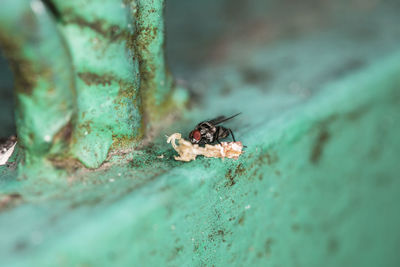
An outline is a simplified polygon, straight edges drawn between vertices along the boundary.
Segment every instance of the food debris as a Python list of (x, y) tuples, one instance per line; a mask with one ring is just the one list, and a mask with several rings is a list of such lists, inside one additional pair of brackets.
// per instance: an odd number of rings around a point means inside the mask
[(159, 156), (157, 156), (157, 158), (162, 159), (164, 158), (164, 155), (163, 154)]
[[(167, 138), (167, 143), (171, 143), (174, 149), (178, 152), (179, 156), (174, 156), (175, 160), (180, 161), (187, 161), (195, 160), (197, 155), (202, 155), (206, 157), (221, 158), (228, 158), (237, 159), (243, 152), (243, 145), (240, 141), (234, 142), (221, 142), (221, 144), (212, 145), (206, 144), (205, 147), (201, 147), (197, 144), (193, 144), (190, 142), (182, 138), (180, 133), (175, 133)], [(178, 145), (176, 144), (176, 140), (178, 140)]]
[(5, 140), (0, 140), (0, 165), (5, 165), (11, 156), (13, 152), (17, 142), (17, 138), (14, 136), (12, 136)]

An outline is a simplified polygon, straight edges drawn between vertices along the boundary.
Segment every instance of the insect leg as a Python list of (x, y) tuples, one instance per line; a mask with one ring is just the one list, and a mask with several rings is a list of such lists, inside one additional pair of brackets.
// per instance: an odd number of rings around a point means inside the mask
[(215, 140), (219, 143), (218, 144), (222, 145), (220, 141), (219, 140), (218, 135), (217, 135)]
[(234, 135), (231, 129), (230, 128), (228, 129), (231, 135), (234, 142), (236, 142)]

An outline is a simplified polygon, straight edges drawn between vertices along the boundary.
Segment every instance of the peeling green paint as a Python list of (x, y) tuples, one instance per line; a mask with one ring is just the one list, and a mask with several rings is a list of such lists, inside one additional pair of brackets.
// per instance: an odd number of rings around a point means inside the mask
[(136, 35), (134, 46), (138, 54), (141, 80), (140, 87), (140, 91), (144, 108), (144, 114), (149, 122), (159, 119), (174, 106), (172, 96), (172, 92), (174, 88), (172, 77), (166, 68), (165, 55), (165, 33), (164, 20), (159, 18), (164, 18), (164, 10), (165, 0), (159, 0), (149, 1), (143, 0), (132, 1), (135, 6), (133, 12), (136, 19)]
[(72, 122), (76, 115), (76, 102), (75, 81), (69, 51), (64, 39), (44, 5), (39, 1), (3, 1), (0, 11), (0, 42), (8, 57), (14, 71), (16, 83), (16, 120), (19, 143), (24, 152), (23, 159), (26, 165), (34, 162), (48, 160), (49, 153), (56, 154), (65, 154), (69, 152), (70, 134), (65, 134), (64, 130), (72, 131)]
[[(160, 107), (181, 107), (186, 100), (182, 90), (173, 90), (172, 78), (166, 71), (164, 56), (164, 46), (163, 1), (142, 2), (110, 0), (98, 1), (92, 0), (83, 2), (79, 0), (65, 1), (46, 1), (47, 7), (39, 0), (29, 1), (5, 2), (3, 11), (1, 41), (14, 67), (16, 82), (18, 105), (18, 133), (22, 141), (20, 146), (27, 151), (25, 160), (27, 164), (36, 160), (40, 161), (47, 156), (56, 157), (60, 168), (61, 159), (65, 159), (65, 166), (70, 165), (68, 161), (78, 160), (88, 168), (98, 168), (104, 161), (112, 150), (131, 148), (138, 145), (146, 129), (156, 117), (160, 120), (166, 110)], [(143, 27), (153, 28), (151, 39)], [(36, 38), (40, 38), (40, 47), (35, 42)], [(61, 141), (66, 144), (62, 145), (55, 144)], [(51, 50), (54, 55), (47, 55)]]
[(134, 19), (130, 15), (129, 8), (120, 1), (110, 1), (103, 1), (52, 1), (60, 14), (59, 25), (69, 44), (73, 58), (76, 74), (77, 85), (78, 119), (73, 138), (73, 156), (80, 160), (88, 168), (98, 168), (106, 158), (113, 142), (118, 143), (120, 138), (139, 139), (141, 135), (142, 116), (140, 109), (139, 85), (140, 81), (136, 52), (126, 46), (134, 36)]

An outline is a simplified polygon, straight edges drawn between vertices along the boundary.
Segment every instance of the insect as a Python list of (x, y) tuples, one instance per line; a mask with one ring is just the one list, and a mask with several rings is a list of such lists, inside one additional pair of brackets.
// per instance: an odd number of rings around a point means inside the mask
[(192, 144), (210, 144), (216, 141), (221, 144), (219, 140), (228, 137), (230, 134), (234, 142), (236, 142), (232, 130), (218, 125), (223, 122), (227, 121), (237, 116), (242, 113), (238, 113), (230, 117), (220, 116), (214, 119), (206, 121), (201, 122), (196, 126), (194, 130), (189, 133), (189, 139)]

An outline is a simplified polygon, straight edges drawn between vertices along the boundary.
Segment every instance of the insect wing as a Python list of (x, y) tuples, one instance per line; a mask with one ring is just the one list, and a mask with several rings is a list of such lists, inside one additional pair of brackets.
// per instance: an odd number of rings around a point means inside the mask
[(220, 123), (226, 119), (226, 116), (218, 116), (218, 117), (208, 121), (210, 122), (210, 123), (214, 125), (216, 125)]
[(217, 125), (221, 123), (229, 120), (241, 114), (242, 113), (238, 113), (230, 117), (222, 116), (220, 116), (216, 118), (209, 121), (212, 124)]

